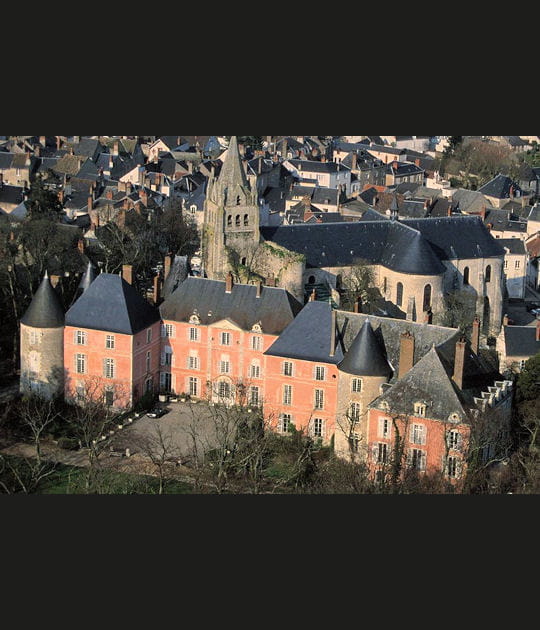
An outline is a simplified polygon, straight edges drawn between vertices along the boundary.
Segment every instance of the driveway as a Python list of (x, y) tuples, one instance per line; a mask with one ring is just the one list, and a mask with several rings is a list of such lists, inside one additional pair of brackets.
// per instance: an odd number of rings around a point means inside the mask
[(233, 427), (228, 424), (226, 413), (217, 420), (217, 408), (209, 407), (206, 403), (171, 403), (167, 404), (168, 413), (157, 420), (144, 415), (137, 419), (131, 424), (116, 432), (109, 442), (115, 450), (122, 451), (129, 449), (130, 455), (140, 455), (147, 454), (149, 447), (158, 457), (167, 452), (167, 459), (176, 459), (185, 463), (193, 462), (196, 457), (215, 447), (220, 443), (221, 437)]

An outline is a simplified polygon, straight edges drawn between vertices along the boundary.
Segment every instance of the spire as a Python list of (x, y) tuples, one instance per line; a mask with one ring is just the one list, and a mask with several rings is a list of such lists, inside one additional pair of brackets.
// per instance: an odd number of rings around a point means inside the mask
[(390, 377), (393, 371), (385, 357), (379, 342), (376, 337), (369, 319), (366, 319), (365, 323), (357, 336), (339, 367), (340, 371), (350, 374), (361, 376)]
[(232, 136), (230, 142), (228, 152), (226, 157), (219, 177), (218, 184), (224, 195), (225, 205), (236, 205), (236, 199), (239, 195), (243, 203), (247, 202), (251, 189), (243, 166), (242, 161), (238, 147), (237, 136)]
[(64, 326), (65, 317), (63, 308), (59, 298), (52, 286), (46, 271), (40, 286), (35, 294), (29, 307), (20, 322), (24, 325), (35, 328), (59, 328)]
[(86, 291), (95, 279), (96, 279), (97, 275), (96, 271), (90, 260), (87, 267), (87, 268), (82, 278), (77, 290), (77, 295), (79, 296)]

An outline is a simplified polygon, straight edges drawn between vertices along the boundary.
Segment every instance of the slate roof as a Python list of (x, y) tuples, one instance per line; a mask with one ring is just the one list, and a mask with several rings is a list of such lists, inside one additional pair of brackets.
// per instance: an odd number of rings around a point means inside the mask
[(479, 192), (484, 195), (499, 199), (509, 199), (511, 187), (514, 187), (514, 194), (521, 191), (520, 186), (510, 178), (501, 174), (499, 174), (492, 180), (479, 189)]
[(440, 275), (445, 273), (445, 267), (436, 256), (428, 243), (419, 231), (408, 227), (403, 222), (382, 221), (288, 226), (274, 228), (260, 228), (264, 239), (306, 256), (307, 266), (313, 268), (322, 268), (352, 266), (362, 258), (374, 264), (381, 264), (392, 270), (407, 274), (424, 275)]
[(196, 309), (202, 325), (206, 326), (227, 319), (231, 320), (244, 330), (251, 331), (255, 324), (260, 323), (264, 334), (277, 335), (281, 333), (301, 310), (302, 306), (293, 296), (283, 289), (279, 288), (263, 287), (260, 299), (256, 297), (257, 289), (254, 285), (243, 285), (235, 284), (231, 294), (226, 293), (226, 283), (203, 278), (189, 277), (163, 302), (160, 308), (161, 316), (167, 321), (188, 322)]
[(534, 356), (540, 352), (540, 341), (536, 341), (536, 326), (504, 326), (504, 336), (506, 348), (506, 353), (507, 357), (530, 357)]
[(455, 345), (460, 336), (460, 332), (455, 329), (402, 320), (363, 314), (358, 314), (342, 311), (337, 311), (337, 320), (338, 336), (345, 355), (351, 350), (363, 327), (368, 320), (383, 355), (394, 373), (393, 382), (397, 380), (399, 369), (401, 338), (402, 333), (409, 333), (414, 337), (415, 347), (415, 360), (417, 361), (427, 353), (435, 345), (448, 362), (452, 362), (455, 352)]
[(434, 252), (439, 256), (440, 260), (469, 259), (499, 257), (504, 255), (504, 251), (498, 243), (498, 240), (492, 237), (480, 217), (474, 216), (457, 216), (432, 219), (403, 220), (402, 223), (420, 231), (425, 239), (429, 242)]
[(69, 310), (66, 315), (66, 325), (74, 327), (111, 332), (128, 335), (134, 335), (159, 321), (160, 317), (158, 309), (152, 306), (141, 297), (134, 288), (119, 275), (105, 274), (100, 274)]
[(80, 294), (84, 293), (90, 286), (96, 278), (98, 274), (97, 273), (91, 261), (89, 261), (88, 266), (79, 284), (78, 289), (78, 293), (80, 290)]
[(446, 421), (452, 413), (458, 413), (464, 419), (466, 414), (458, 389), (447, 372), (435, 347), (432, 347), (428, 353), (399, 381), (376, 400), (372, 405), (380, 409), (383, 402), (387, 402), (392, 413), (414, 415), (414, 403), (421, 402), (427, 405), (426, 417), (437, 420)]
[[(340, 344), (336, 343), (335, 356), (330, 356), (332, 328), (332, 305), (322, 302), (315, 301), (307, 303), (301, 311), (274, 343), (265, 353), (267, 355), (337, 365), (342, 362), (344, 356)], [(332, 333), (337, 336), (337, 330)]]
[(59, 297), (51, 285), (47, 273), (35, 294), (29, 307), (22, 318), (21, 323), (29, 327), (46, 329), (63, 327), (65, 319), (64, 315), (64, 311)]
[(375, 335), (369, 319), (366, 319), (358, 335), (346, 354), (344, 360), (339, 366), (340, 371), (350, 374), (361, 376), (379, 376), (389, 378), (392, 374), (393, 370), (386, 359), (383, 349)]
[(513, 255), (526, 255), (527, 253), (526, 247), (524, 241), (518, 238), (511, 238), (509, 239), (497, 239), (501, 246), (509, 249), (509, 253)]
[(175, 256), (168, 275), (163, 284), (162, 295), (165, 300), (185, 281), (189, 274), (189, 264), (187, 256)]
[(313, 173), (335, 173), (343, 171), (347, 173), (351, 171), (343, 165), (332, 162), (324, 162), (294, 159), (290, 159), (289, 163), (295, 167), (300, 173), (304, 172)]

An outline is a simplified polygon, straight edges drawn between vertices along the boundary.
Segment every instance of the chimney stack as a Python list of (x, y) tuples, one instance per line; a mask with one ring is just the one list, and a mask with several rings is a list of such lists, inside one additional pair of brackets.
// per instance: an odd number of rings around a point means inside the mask
[(408, 331), (401, 335), (400, 346), (399, 373), (398, 379), (403, 378), (414, 366), (415, 342), (415, 337)]
[(79, 239), (78, 244), (78, 248), (80, 252), (80, 253), (84, 255), (85, 251), (85, 242), (83, 239)]
[(133, 282), (133, 266), (131, 265), (123, 265), (122, 270), (122, 276), (125, 281), (132, 286)]
[(263, 283), (262, 281), (258, 281), (256, 285), (257, 290), (256, 295), (257, 298), (261, 298), (262, 293), (263, 289)]
[(503, 326), (509, 326), (509, 317), (506, 313), (503, 318)]
[(115, 141), (113, 145), (112, 154), (114, 156), (118, 156), (119, 154), (119, 142), (117, 141)]
[(334, 357), (335, 356), (336, 346), (336, 333), (337, 315), (336, 311), (332, 308), (331, 329), (331, 340), (330, 351), (329, 356)]
[(312, 292), (310, 295), (309, 301), (312, 302), (316, 301), (316, 291), (314, 288)]
[(172, 267), (173, 257), (170, 253), (169, 255), (165, 256), (164, 265), (164, 280), (168, 280), (167, 279), (170, 273)]
[(106, 194), (106, 199), (109, 200), (113, 200), (113, 192), (112, 190), (108, 190)]
[(478, 356), (479, 352), (480, 340), (480, 320), (478, 316), (476, 316), (473, 323), (472, 336), (471, 346), (474, 353)]
[(56, 289), (60, 282), (61, 278), (60, 276), (56, 275), (51, 275), (50, 277), (50, 281), (53, 288)]
[(358, 154), (355, 152), (353, 152), (352, 155), (352, 165), (351, 169), (352, 171), (356, 171), (357, 170), (358, 158)]
[(161, 298), (161, 278), (159, 274), (158, 274), (154, 277), (153, 286), (153, 300), (155, 305), (158, 306), (160, 302)]
[(462, 338), (456, 345), (455, 360), (453, 380), (459, 389), (463, 389), (464, 375), (466, 355), (466, 341)]
[(233, 277), (232, 273), (229, 271), (226, 278), (226, 293), (231, 294), (233, 289), (234, 284)]
[(362, 313), (362, 299), (360, 295), (355, 301), (354, 306), (354, 313), (358, 314)]
[(60, 190), (58, 193), (58, 199), (61, 204), (65, 203), (64, 202), (65, 197), (65, 193), (64, 190)]
[(539, 342), (540, 342), (540, 320), (537, 320), (536, 325), (536, 341)]

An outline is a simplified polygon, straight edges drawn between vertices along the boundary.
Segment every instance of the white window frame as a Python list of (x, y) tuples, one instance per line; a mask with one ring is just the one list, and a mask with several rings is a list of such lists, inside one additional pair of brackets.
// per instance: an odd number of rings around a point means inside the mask
[(293, 422), (293, 419), (291, 414), (284, 413), (280, 415), (278, 430), (279, 432), (284, 434), (289, 433), (289, 429)]
[(288, 406), (292, 406), (293, 396), (293, 389), (292, 385), (284, 385), (283, 388), (283, 405)]
[(391, 439), (392, 435), (392, 419), (384, 417), (386, 418), (379, 418), (378, 438)]
[(199, 342), (200, 340), (200, 336), (199, 329), (195, 327), (190, 327), (188, 333), (188, 338), (190, 342)]
[[(76, 354), (75, 357), (75, 370), (77, 374), (87, 374), (87, 355), (83, 354)], [(82, 365), (82, 369), (80, 369), (81, 367)]]
[(411, 428), (411, 432), (410, 439), (411, 443), (417, 445), (421, 446), (426, 445), (427, 441), (427, 430), (426, 425), (414, 423)]
[(363, 383), (362, 379), (357, 378), (353, 378), (351, 384), (351, 392), (354, 393), (362, 393), (363, 387)]
[(253, 379), (261, 379), (261, 367), (259, 363), (257, 362), (253, 362), (250, 366), (249, 373), (249, 377)]
[(75, 332), (75, 345), (82, 346), (88, 346), (87, 341), (88, 339), (86, 331), (78, 330), (76, 331)]
[(320, 389), (316, 389), (314, 393), (314, 409), (319, 410), (324, 410), (325, 406), (325, 390)]
[(427, 454), (425, 450), (419, 449), (410, 449), (408, 452), (408, 456), (407, 458), (409, 467), (419, 471), (420, 472), (425, 472), (427, 465)]
[(104, 378), (108, 379), (112, 379), (116, 378), (116, 364), (115, 359), (111, 358), (103, 358), (104, 372)]
[(293, 377), (294, 375), (294, 363), (289, 361), (285, 361), (282, 365), (282, 374), (285, 376), (289, 377)]
[(147, 344), (151, 343), (152, 341), (152, 328), (148, 328), (150, 329), (147, 329)]
[(258, 336), (252, 336), (251, 339), (251, 349), (254, 351), (261, 351), (263, 346), (262, 339), (262, 337)]
[(351, 421), (356, 423), (360, 421), (362, 414), (362, 407), (361, 403), (357, 402), (351, 402), (349, 408), (349, 416)]
[(314, 370), (314, 380), (319, 381), (317, 382), (322, 382), (326, 381), (326, 368), (323, 366), (316, 366)]
[(220, 335), (220, 345), (227, 347), (230, 347), (232, 344), (232, 336), (230, 332), (221, 332)]
[(323, 418), (314, 418), (312, 421), (312, 428), (311, 432), (313, 437), (324, 439), (325, 436), (326, 422)]
[(106, 335), (106, 339), (105, 348), (108, 349), (115, 349), (115, 342), (116, 340), (115, 335)]

